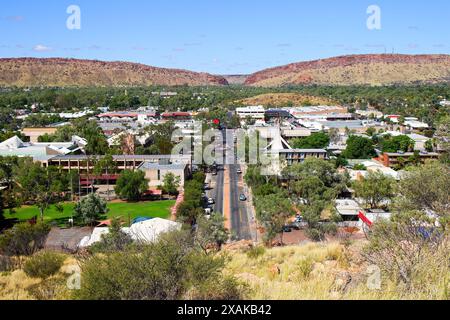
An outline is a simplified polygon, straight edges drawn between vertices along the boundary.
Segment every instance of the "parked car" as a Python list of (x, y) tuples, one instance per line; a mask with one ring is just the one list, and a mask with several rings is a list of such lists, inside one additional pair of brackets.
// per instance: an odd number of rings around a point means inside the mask
[(246, 201), (247, 199), (247, 197), (243, 194), (241, 194), (239, 198), (241, 202), (242, 201)]
[(214, 205), (215, 203), (214, 199), (210, 198), (208, 200), (208, 204), (210, 205)]
[(282, 228), (282, 232), (287, 233), (293, 232), (292, 231), (292, 230), (289, 226), (285, 226)]

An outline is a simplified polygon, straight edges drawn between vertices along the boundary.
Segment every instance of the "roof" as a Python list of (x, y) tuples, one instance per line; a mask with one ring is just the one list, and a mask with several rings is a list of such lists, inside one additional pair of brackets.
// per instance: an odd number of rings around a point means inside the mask
[(166, 112), (168, 113), (164, 113), (163, 112), (162, 117), (189, 117), (192, 115), (188, 112)]
[(323, 149), (282, 149), (284, 150), (279, 150), (280, 153), (327, 153), (327, 151)]
[[(413, 152), (407, 152), (403, 153), (393, 152), (387, 152), (383, 154), (385, 154), (391, 157), (406, 157), (413, 156), (416, 154)], [(438, 157), (439, 155), (439, 153), (433, 152), (422, 152), (418, 153), (419, 156), (428, 157)]]
[(350, 120), (348, 121), (317, 121), (319, 122), (323, 125), (330, 128), (360, 128), (364, 127), (363, 122), (359, 120)]
[(77, 251), (79, 242), (85, 237), (91, 235), (93, 229), (90, 227), (84, 227), (82, 228), (74, 228), (68, 229), (52, 228), (50, 232), (47, 237), (44, 247), (46, 249), (61, 251)]
[(153, 242), (157, 240), (161, 234), (166, 233), (171, 231), (180, 230), (182, 226), (181, 223), (175, 222), (169, 220), (158, 218), (153, 219), (144, 221), (133, 224), (128, 230), (128, 234), (136, 241), (142, 242), (149, 243)]
[(0, 148), (13, 149), (17, 149), (25, 146), (24, 143), (19, 137), (15, 136), (8, 139), (1, 143), (0, 144)]
[(184, 171), (187, 165), (185, 164), (161, 164), (149, 162), (143, 162), (139, 168), (141, 170), (182, 170)]
[(335, 201), (336, 206), (335, 204), (336, 209), (340, 215), (358, 215), (361, 210), (361, 208), (358, 203), (354, 200), (348, 199), (339, 199)]
[[(122, 228), (122, 231), (130, 235), (133, 240), (146, 243), (151, 243), (157, 240), (159, 236), (165, 233), (176, 230), (180, 230), (182, 226), (181, 223), (175, 222), (169, 220), (158, 218), (154, 218), (152, 219), (135, 223), (129, 228)], [(90, 236), (85, 236), (79, 243), (79, 247), (88, 247), (100, 241), (101, 241), (102, 235), (109, 234), (109, 228), (102, 227), (100, 228), (95, 228)]]
[(115, 117), (119, 118), (126, 117), (136, 118), (140, 116), (141, 115), (145, 116), (154, 117), (156, 116), (156, 112), (131, 112), (123, 111), (120, 111), (116, 112), (104, 113), (97, 116), (101, 118), (104, 117)]
[(73, 142), (63, 142), (41, 143), (26, 143), (16, 136), (15, 136), (1, 143), (0, 144), (0, 156), (10, 156), (27, 157), (31, 157), (37, 160), (47, 160), (55, 156), (48, 153), (52, 153), (66, 154), (71, 153), (78, 150), (77, 145)]
[[(192, 156), (186, 155), (113, 155), (113, 159), (117, 161), (124, 160), (139, 160), (137, 161), (154, 160), (164, 159), (173, 160), (190, 160)], [(99, 155), (95, 156), (79, 155), (59, 155), (61, 156), (56, 156), (51, 159), (57, 161), (62, 160), (60, 161), (77, 160), (84, 160), (104, 157)]]

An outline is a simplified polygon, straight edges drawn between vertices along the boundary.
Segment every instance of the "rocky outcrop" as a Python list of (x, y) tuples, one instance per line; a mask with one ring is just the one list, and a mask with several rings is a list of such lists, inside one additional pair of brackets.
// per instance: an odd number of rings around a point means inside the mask
[(327, 85), (381, 85), (427, 83), (450, 82), (450, 55), (409, 55), (383, 54), (381, 55), (352, 55), (312, 61), (296, 63), (264, 70), (253, 74), (246, 80), (245, 84), (253, 86), (275, 86), (308, 84)]
[(160, 68), (135, 63), (123, 62), (108, 62), (93, 60), (87, 60), (52, 58), (47, 59), (27, 58), (19, 58), (15, 59), (0, 59), (0, 86), (15, 86), (22, 87), (45, 86), (50, 87), (57, 86), (62, 87), (69, 86), (129, 86), (152, 85), (188, 85), (192, 86), (209, 85), (227, 85), (228, 83), (225, 78), (205, 73), (200, 73), (183, 70)]

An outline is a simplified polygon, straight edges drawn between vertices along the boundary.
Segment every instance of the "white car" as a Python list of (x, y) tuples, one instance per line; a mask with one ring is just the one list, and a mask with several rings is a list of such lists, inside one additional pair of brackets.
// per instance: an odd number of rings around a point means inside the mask
[(214, 205), (215, 203), (214, 199), (210, 198), (208, 200), (208, 204), (210, 205)]

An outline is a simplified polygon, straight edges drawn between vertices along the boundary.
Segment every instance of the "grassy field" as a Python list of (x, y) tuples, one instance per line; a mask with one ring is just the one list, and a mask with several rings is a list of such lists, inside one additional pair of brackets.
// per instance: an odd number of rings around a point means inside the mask
[[(108, 204), (108, 214), (103, 218), (107, 219), (115, 217), (121, 217), (126, 220), (130, 215), (132, 219), (139, 217), (150, 217), (169, 218), (170, 214), (170, 210), (174, 205), (176, 201), (152, 201), (150, 202), (124, 203), (121, 202)], [(62, 212), (59, 211), (53, 206), (47, 210), (44, 215), (44, 220), (47, 222), (57, 221), (62, 222), (66, 222), (72, 215), (75, 203), (64, 203)], [(5, 219), (16, 219), (20, 221), (28, 220), (34, 217), (40, 215), (38, 207), (31, 206), (17, 208), (15, 213), (5, 212)]]

